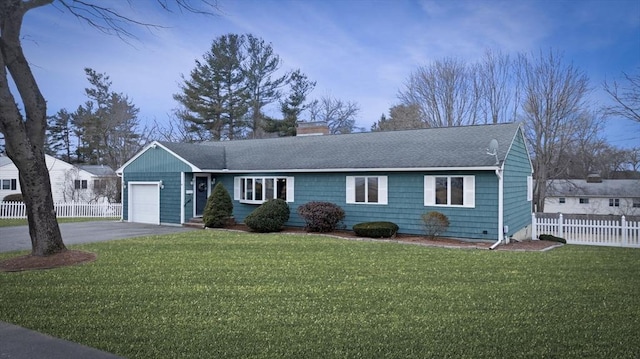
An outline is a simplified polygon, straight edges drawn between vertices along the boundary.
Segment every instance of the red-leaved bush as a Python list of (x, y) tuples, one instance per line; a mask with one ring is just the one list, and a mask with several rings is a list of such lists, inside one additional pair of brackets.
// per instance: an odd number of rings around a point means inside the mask
[(305, 229), (309, 232), (330, 232), (336, 229), (339, 223), (344, 219), (345, 213), (343, 209), (334, 203), (327, 202), (313, 201), (298, 207), (297, 212), (305, 221)]

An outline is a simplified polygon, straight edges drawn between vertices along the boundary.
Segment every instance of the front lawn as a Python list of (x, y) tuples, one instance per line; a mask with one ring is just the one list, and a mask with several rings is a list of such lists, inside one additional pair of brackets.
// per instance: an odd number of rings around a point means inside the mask
[[(518, 252), (448, 249), (386, 243), (352, 241), (315, 236), (246, 234), (241, 232), (195, 231), (180, 234), (71, 246), (99, 254), (97, 262), (54, 270), (0, 274), (0, 319), (130, 358), (504, 358), (632, 358), (640, 356), (640, 250), (569, 245), (546, 252)], [(0, 259), (17, 255), (4, 253)]]
[[(73, 217), (69, 218), (57, 218), (58, 223), (86, 222), (93, 221), (110, 221), (119, 220), (119, 217)], [(28, 225), (27, 218), (16, 219), (12, 219), (0, 218), (0, 227), (19, 226), (24, 226)]]

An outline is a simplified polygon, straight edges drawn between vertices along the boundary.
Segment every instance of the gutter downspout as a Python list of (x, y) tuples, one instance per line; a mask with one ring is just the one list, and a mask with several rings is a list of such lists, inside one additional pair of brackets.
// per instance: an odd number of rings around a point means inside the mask
[(488, 249), (492, 250), (494, 249), (503, 242), (504, 236), (503, 238), (504, 232), (504, 217), (503, 198), (504, 194), (503, 171), (501, 167), (495, 170), (496, 175), (498, 179), (498, 238), (496, 242)]
[(186, 193), (185, 195), (186, 190), (185, 186), (186, 186), (185, 172), (181, 172), (181, 176), (180, 191), (181, 195), (180, 196), (180, 223), (182, 226), (185, 222), (185, 209), (186, 203), (185, 205), (186, 199), (185, 200)]
[(124, 176), (124, 172), (121, 173), (117, 173), (116, 171), (116, 176), (120, 177), (120, 181), (121, 201), (122, 209), (121, 213), (120, 222), (124, 222), (124, 193), (125, 187)]

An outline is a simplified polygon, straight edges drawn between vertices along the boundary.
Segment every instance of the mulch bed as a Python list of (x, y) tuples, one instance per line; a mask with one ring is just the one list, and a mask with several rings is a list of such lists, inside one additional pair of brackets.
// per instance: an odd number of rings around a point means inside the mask
[(48, 256), (35, 256), (31, 254), (14, 258), (10, 258), (0, 262), (0, 271), (5, 272), (16, 272), (30, 270), (36, 270), (49, 269), (74, 265), (91, 262), (95, 261), (97, 257), (95, 253), (76, 250), (65, 250), (65, 251)]
[[(430, 239), (424, 236), (405, 234), (398, 234), (393, 238), (388, 238), (376, 239), (357, 236), (353, 231), (343, 230), (339, 230), (328, 233), (308, 233), (304, 229), (296, 227), (286, 227), (279, 233), (322, 235), (352, 240), (375, 241), (381, 241), (412, 244), (428, 246), (451, 248), (474, 249), (490, 249), (494, 242), (476, 242), (453, 238), (444, 238)], [(557, 242), (538, 240), (526, 240), (524, 241), (512, 241), (508, 244), (501, 244), (493, 250), (510, 251), (546, 251), (563, 245)], [(252, 231), (245, 225), (241, 224), (237, 224), (233, 226), (225, 229), (230, 230), (235, 230), (248, 232)]]
[[(373, 241), (380, 241), (449, 248), (472, 249), (489, 249), (493, 243), (487, 242), (474, 242), (451, 238), (430, 239), (423, 236), (400, 234), (393, 238), (381, 239), (366, 238), (357, 236), (353, 231), (340, 230), (329, 233), (308, 233), (301, 228), (286, 227), (279, 233), (321, 235), (350, 240)], [(0, 272), (16, 272), (28, 270), (36, 270), (49, 269), (91, 262), (96, 260), (96, 253), (74, 250), (68, 250), (45, 257), (28, 255), (7, 259), (0, 262)], [(540, 240), (529, 240), (520, 242), (514, 241), (508, 244), (501, 244), (494, 250), (505, 251), (544, 251), (563, 245), (559, 243)], [(238, 231), (251, 232), (247, 226), (239, 224), (224, 229)]]

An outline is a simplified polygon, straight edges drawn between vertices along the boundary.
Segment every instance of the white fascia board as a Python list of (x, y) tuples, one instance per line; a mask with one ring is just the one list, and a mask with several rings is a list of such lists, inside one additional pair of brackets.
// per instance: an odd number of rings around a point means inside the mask
[(125, 168), (143, 154), (150, 149), (154, 149), (159, 147), (170, 153), (172, 155), (189, 166), (192, 172), (197, 172), (201, 171), (200, 169), (172, 151), (158, 142), (159, 141), (154, 141), (146, 146), (133, 157), (119, 168), (115, 171), (117, 175), (121, 176)]
[(488, 166), (484, 167), (430, 167), (418, 168), (414, 167), (404, 168), (342, 168), (320, 169), (285, 169), (239, 170), (202, 169), (202, 172), (217, 173), (228, 173), (232, 174), (239, 173), (322, 173), (345, 172), (433, 172), (437, 171), (441, 172), (446, 171), (494, 171), (501, 168), (500, 166)]

